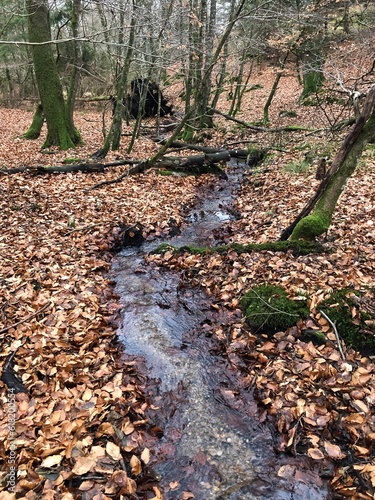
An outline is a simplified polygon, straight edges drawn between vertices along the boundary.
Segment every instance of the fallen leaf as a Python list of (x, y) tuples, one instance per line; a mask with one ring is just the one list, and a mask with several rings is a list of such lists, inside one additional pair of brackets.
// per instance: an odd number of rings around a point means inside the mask
[(112, 442), (108, 441), (106, 445), (106, 451), (111, 457), (112, 458), (117, 461), (121, 460), (122, 457), (120, 448), (117, 445)]
[(92, 458), (88, 457), (78, 457), (74, 466), (72, 469), (72, 472), (77, 475), (83, 475), (90, 471), (95, 465), (96, 464), (96, 460)]

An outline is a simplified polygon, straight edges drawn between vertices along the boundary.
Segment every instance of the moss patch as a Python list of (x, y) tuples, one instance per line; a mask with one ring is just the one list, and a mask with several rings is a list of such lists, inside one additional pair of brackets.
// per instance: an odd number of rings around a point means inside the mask
[(364, 292), (348, 288), (333, 292), (331, 296), (320, 304), (320, 308), (330, 319), (336, 326), (339, 335), (345, 342), (347, 346), (351, 346), (365, 356), (375, 355), (375, 310), (374, 306), (375, 300), (375, 289), (370, 289)]
[(241, 301), (241, 305), (248, 323), (255, 332), (271, 334), (284, 330), (296, 324), (299, 319), (308, 316), (309, 310), (305, 300), (293, 300), (288, 297), (286, 292), (282, 287), (264, 284), (253, 288), (246, 293)]
[(297, 240), (302, 239), (312, 241), (318, 236), (325, 233), (328, 229), (330, 224), (330, 218), (319, 213), (316, 213), (309, 215), (298, 222), (291, 236), (291, 240)]
[(253, 168), (262, 163), (266, 157), (268, 152), (268, 149), (263, 148), (259, 148), (254, 146), (248, 148), (247, 163), (249, 167)]
[(166, 243), (160, 245), (151, 253), (162, 254), (167, 251), (180, 252), (188, 252), (192, 254), (210, 254), (215, 253), (224, 254), (230, 251), (234, 251), (240, 254), (261, 251), (265, 251), (284, 252), (291, 251), (294, 256), (305, 255), (313, 253), (321, 253), (325, 252), (325, 248), (321, 244), (311, 241), (306, 241), (301, 240), (297, 241), (284, 241), (270, 242), (259, 244), (245, 244), (233, 243), (229, 245), (209, 247), (196, 247), (192, 245), (186, 245), (182, 247), (175, 247)]

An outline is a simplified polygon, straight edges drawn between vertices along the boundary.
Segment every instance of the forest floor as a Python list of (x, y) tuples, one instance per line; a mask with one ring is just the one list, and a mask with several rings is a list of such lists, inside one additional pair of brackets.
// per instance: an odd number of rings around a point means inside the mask
[[(146, 474), (153, 455), (147, 436), (152, 425), (145, 416), (150, 403), (144, 378), (138, 376), (136, 364), (122, 360), (115, 342), (120, 307), (107, 274), (111, 264), (110, 245), (120, 224), (142, 223), (148, 239), (168, 234), (170, 223), (181, 224), (188, 208), (194, 204), (197, 188), (210, 181), (211, 176), (191, 177), (159, 176), (154, 170), (124, 178), (121, 183), (90, 189), (95, 184), (127, 172), (125, 165), (94, 174), (39, 175), (29, 172), (1, 176), (0, 274), (2, 289), (0, 301), (1, 371), (13, 352), (14, 369), (27, 391), (15, 394), (0, 381), (0, 422), (1, 498), (54, 499), (89, 498), (164, 498), (157, 484)], [(253, 387), (259, 395), (259, 420), (272, 422), (278, 437), (275, 445), (280, 451), (295, 452), (296, 446), (328, 472), (333, 498), (373, 498), (375, 486), (375, 463), (373, 458), (375, 385), (373, 360), (343, 346), (345, 359), (340, 355), (331, 325), (319, 315), (319, 303), (334, 289), (349, 287), (362, 290), (375, 283), (375, 152), (369, 147), (343, 192), (325, 241), (329, 253), (294, 257), (289, 253), (256, 252), (201, 255), (180, 254), (148, 257), (150, 265), (169, 266), (195, 278), (190, 286), (201, 286), (215, 301), (215, 307), (228, 314), (228, 322), (212, 329), (244, 387)], [(245, 147), (250, 144), (273, 148), (266, 172), (246, 176), (234, 206), (241, 217), (225, 226), (227, 242), (256, 242), (275, 241), (318, 187), (315, 178), (316, 162), (322, 156), (332, 157), (340, 143), (327, 135), (327, 116), (318, 108), (298, 105), (299, 86), (292, 74), (283, 78), (270, 110), (271, 127), (299, 124), (321, 131), (257, 133), (219, 117), (207, 145)], [(314, 329), (318, 325), (327, 335), (327, 343), (318, 347), (298, 339), (303, 324), (262, 341), (249, 330), (243, 319), (238, 321), (240, 297), (255, 283), (281, 284), (292, 297), (308, 292), (311, 316), (306, 325)], [(0, 168), (57, 164), (70, 157), (86, 159), (102, 145), (102, 112), (87, 108), (76, 113), (76, 123), (85, 144), (67, 152), (41, 150), (43, 136), (36, 141), (25, 141), (21, 136), (31, 122), (32, 110), (2, 108)], [(256, 75), (262, 86), (248, 93), (238, 120), (258, 120), (275, 76), (273, 71), (265, 68)], [(137, 140), (130, 158), (148, 159), (159, 147), (146, 134)], [(110, 154), (105, 161), (129, 157), (125, 151), (130, 137), (124, 135), (121, 150)], [(299, 167), (306, 157), (317, 158), (302, 171)], [(297, 477), (298, 470), (283, 470), (277, 473)], [(296, 111), (296, 117), (282, 116), (282, 111)], [(338, 111), (333, 104), (328, 112), (333, 118)], [(227, 112), (228, 105), (223, 97), (220, 108)], [(194, 498), (188, 491), (183, 498)]]

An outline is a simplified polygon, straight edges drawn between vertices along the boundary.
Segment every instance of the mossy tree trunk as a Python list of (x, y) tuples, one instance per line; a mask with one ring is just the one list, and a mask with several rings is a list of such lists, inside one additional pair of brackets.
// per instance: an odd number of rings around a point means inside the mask
[(43, 126), (44, 120), (43, 106), (39, 103), (34, 113), (31, 125), (28, 129), (23, 135), (24, 138), (33, 140), (37, 139), (40, 135)]
[(32, 50), (35, 74), (42, 107), (47, 126), (47, 136), (42, 148), (53, 146), (57, 146), (64, 150), (72, 148), (80, 142), (81, 138), (67, 112), (66, 108), (61, 84), (58, 73), (53, 50), (50, 43), (51, 39), (51, 34), (48, 3), (47, 0), (26, 0), (28, 19), (29, 41), (34, 44)]
[(312, 25), (305, 29), (306, 32), (304, 37), (305, 39), (300, 48), (299, 53), (302, 63), (303, 90), (299, 100), (302, 102), (308, 97), (318, 92), (321, 88), (324, 82), (324, 72), (325, 54), (327, 50), (327, 38), (324, 26), (320, 28), (312, 23)]
[(345, 139), (340, 149), (336, 155), (330, 168), (318, 189), (317, 193), (313, 197), (295, 220), (283, 233), (280, 239), (285, 240), (289, 238), (292, 240), (298, 240), (300, 239), (311, 240), (327, 231), (331, 223), (332, 217), (338, 200), (348, 179), (353, 173), (356, 167), (358, 161), (367, 143), (374, 139), (375, 135), (375, 85), (368, 93), (362, 112), (355, 124), (352, 130)]

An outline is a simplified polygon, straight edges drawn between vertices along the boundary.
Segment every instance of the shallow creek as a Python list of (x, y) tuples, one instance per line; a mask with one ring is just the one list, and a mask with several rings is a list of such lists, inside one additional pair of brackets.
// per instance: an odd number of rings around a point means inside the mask
[[(156, 392), (154, 400), (159, 409), (161, 426), (165, 430), (158, 449), (154, 451), (155, 457), (153, 469), (157, 475), (166, 500), (189, 498), (183, 492), (193, 492), (195, 500), (227, 499), (231, 500), (256, 499), (324, 500), (330, 497), (325, 486), (302, 459), (275, 456), (271, 431), (265, 424), (259, 424), (251, 414), (255, 404), (250, 394), (236, 387), (236, 375), (221, 356), (213, 353), (212, 340), (205, 333), (205, 326), (215, 321), (215, 314), (210, 306), (210, 300), (202, 291), (181, 287), (180, 274), (145, 266), (144, 255), (160, 244), (159, 240), (136, 248), (125, 248), (115, 259), (111, 274), (116, 283), (116, 291), (123, 305), (122, 324), (118, 334), (127, 355), (144, 358), (148, 377)], [(179, 246), (190, 244), (199, 246), (221, 243), (216, 236), (224, 223), (233, 217), (232, 203), (241, 180), (243, 167), (232, 165), (228, 174), (229, 180), (217, 180), (211, 186), (189, 215), (179, 235), (164, 241)], [(294, 475), (295, 471), (299, 472), (298, 481)]]

